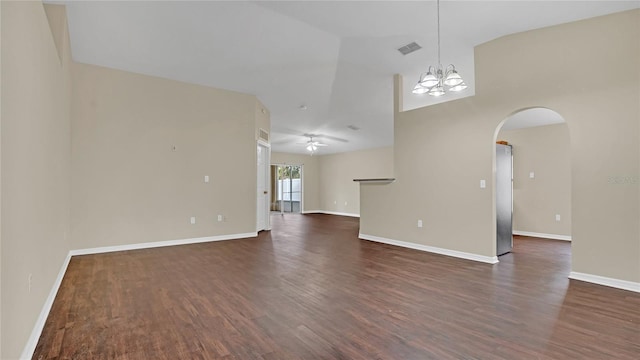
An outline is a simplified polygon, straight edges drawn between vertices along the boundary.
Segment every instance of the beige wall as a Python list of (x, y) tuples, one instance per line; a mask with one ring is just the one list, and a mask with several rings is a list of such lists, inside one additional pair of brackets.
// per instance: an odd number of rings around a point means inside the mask
[[(69, 250), (146, 242), (256, 232), (256, 136), (258, 128), (270, 129), (269, 111), (253, 96), (80, 64), (71, 64), (65, 13), (61, 7), (32, 2), (10, 2), (2, 1), (2, 54), (1, 191), (1, 274), (2, 278), (1, 309), (1, 359), (18, 358), (23, 349)], [(218, 214), (225, 215), (225, 222), (215, 221)], [(198, 220), (194, 226), (188, 222), (192, 215)], [(29, 273), (32, 277), (31, 293), (28, 288)], [(204, 175), (209, 175), (211, 182), (204, 184)]]
[(303, 165), (303, 206), (302, 211), (315, 211), (320, 210), (320, 188), (319, 157), (300, 154), (295, 154), (272, 152), (271, 155), (271, 164), (296, 165)]
[(360, 178), (382, 178), (393, 177), (393, 147), (380, 148), (320, 156), (320, 210), (356, 215), (360, 215), (360, 185), (352, 180)]
[[(0, 191), (0, 359), (2, 356), (2, 344), (3, 340), (2, 335), (2, 288), (1, 284), (2, 280), (2, 234), (2, 214), (1, 210), (2, 196), (2, 192)], [(1, 189), (2, 180), (2, 162), (1, 160), (2, 156), (1, 145), (2, 143), (1, 138), (2, 130), (1, 132), (2, 116), (1, 117), (2, 109), (2, 105), (0, 100), (0, 189)], [(2, 67), (2, 40), (0, 34), (0, 70)], [(0, 99), (2, 98), (2, 71), (0, 71)], [(0, 6), (0, 30), (2, 27), (2, 6)], [(0, 32), (1, 35), (1, 29)]]
[[(639, 185), (637, 181), (611, 182), (612, 178), (637, 178), (639, 173), (640, 73), (640, 11), (636, 10), (502, 37), (476, 47), (476, 96), (396, 114), (394, 130), (394, 160), (396, 183), (382, 186), (363, 186), (361, 190), (361, 233), (488, 256), (495, 256), (495, 213), (492, 183), (494, 176), (494, 146), (496, 127), (508, 116), (518, 110), (538, 106), (547, 107), (560, 113), (567, 122), (570, 134), (572, 162), (572, 271), (640, 283)], [(593, 85), (593, 69), (607, 69), (608, 78), (617, 80)], [(488, 179), (488, 188), (480, 190), (479, 179)], [(419, 230), (414, 221), (424, 219), (425, 227)]]
[(272, 153), (271, 164), (282, 164), (303, 165), (303, 193), (304, 199), (303, 212), (329, 212), (353, 215), (358, 216), (360, 212), (360, 203), (359, 184), (352, 180), (358, 178), (374, 178), (393, 177), (393, 147), (385, 147), (344, 153), (316, 156), (311, 156), (302, 154)]
[[(546, 234), (571, 236), (571, 167), (569, 135), (568, 124), (557, 124), (523, 129), (500, 131), (498, 139), (507, 141), (513, 146), (514, 178), (513, 187), (514, 203), (513, 226), (514, 231), (532, 232)], [(560, 222), (555, 219), (555, 214), (560, 214)], [(530, 172), (534, 172), (534, 179), (530, 178)]]
[[(256, 127), (268, 123), (268, 119), (255, 119), (260, 106), (254, 96), (247, 95), (89, 65), (73, 64), (72, 139), (72, 245), (74, 249), (254, 232), (256, 228), (255, 206), (256, 202)], [(217, 214), (225, 215), (225, 222), (216, 222)], [(196, 225), (189, 224), (191, 216), (196, 216)], [(210, 176), (210, 183), (204, 183), (204, 175)]]
[[(1, 203), (2, 227), (1, 231), (2, 337), (1, 359), (14, 359), (20, 356), (69, 250), (70, 170), (70, 89), (68, 37), (65, 26), (53, 28), (63, 34), (52, 34), (43, 5), (38, 2), (2, 2), (2, 58), (1, 79), (2, 95), (1, 152), (2, 156)], [(52, 14), (58, 24), (66, 24), (63, 13)], [(55, 35), (61, 40), (59, 55), (53, 39)], [(32, 287), (29, 293), (28, 274), (32, 274)]]

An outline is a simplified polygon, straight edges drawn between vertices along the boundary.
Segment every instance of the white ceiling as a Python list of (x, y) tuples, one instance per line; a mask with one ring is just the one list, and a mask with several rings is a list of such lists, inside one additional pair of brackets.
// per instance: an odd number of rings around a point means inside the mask
[[(436, 1), (101, 1), (49, 1), (67, 4), (72, 53), (75, 61), (247, 93), (254, 94), (271, 110), (273, 151), (305, 153), (302, 134), (311, 133), (326, 136), (317, 138), (330, 146), (320, 149), (324, 154), (391, 145), (393, 141), (392, 77), (396, 72), (404, 76), (404, 109), (410, 109), (434, 104), (433, 97), (411, 95), (411, 90), (420, 73), (436, 61)], [(442, 0), (441, 8), (442, 63), (454, 63), (470, 88), (456, 95), (448, 94), (438, 102), (474, 95), (474, 70), (473, 47), (503, 35), (640, 7), (640, 1), (464, 1)], [(403, 57), (396, 49), (415, 40), (423, 49)], [(357, 126), (360, 130), (347, 129), (348, 124)]]

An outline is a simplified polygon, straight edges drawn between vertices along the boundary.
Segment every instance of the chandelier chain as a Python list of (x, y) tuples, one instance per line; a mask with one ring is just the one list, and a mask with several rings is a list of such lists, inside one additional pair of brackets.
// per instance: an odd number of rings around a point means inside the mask
[(451, 64), (443, 68), (441, 61), (441, 40), (440, 17), (440, 0), (437, 0), (437, 55), (438, 61), (436, 66), (428, 66), (426, 73), (421, 74), (419, 79), (412, 92), (415, 94), (428, 94), (432, 96), (442, 96), (448, 91), (456, 92), (464, 90), (468, 87), (456, 70), (455, 66)]
[(438, 66), (441, 66), (441, 62), (440, 53), (441, 52), (440, 47), (440, 0), (437, 0), (437, 31), (438, 55)]

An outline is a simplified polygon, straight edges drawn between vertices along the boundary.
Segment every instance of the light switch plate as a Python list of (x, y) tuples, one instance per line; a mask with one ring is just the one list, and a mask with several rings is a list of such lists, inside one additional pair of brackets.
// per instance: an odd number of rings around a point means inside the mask
[(482, 179), (481, 181), (480, 179), (480, 188), (486, 188), (486, 180)]
[(529, 174), (529, 178), (533, 179), (534, 177), (535, 179), (535, 173), (534, 172), (530, 172)]

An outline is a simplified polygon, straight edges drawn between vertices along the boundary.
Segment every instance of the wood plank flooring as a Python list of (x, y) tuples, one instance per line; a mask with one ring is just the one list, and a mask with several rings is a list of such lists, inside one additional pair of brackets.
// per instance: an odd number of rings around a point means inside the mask
[(261, 232), (258, 238), (73, 257), (34, 354), (35, 359), (422, 359), (640, 359), (640, 294), (568, 279), (571, 246), (568, 242), (516, 237), (514, 252), (500, 258), (500, 264), (490, 265), (411, 250), (357, 239), (358, 219), (327, 215), (274, 215), (272, 232)]

